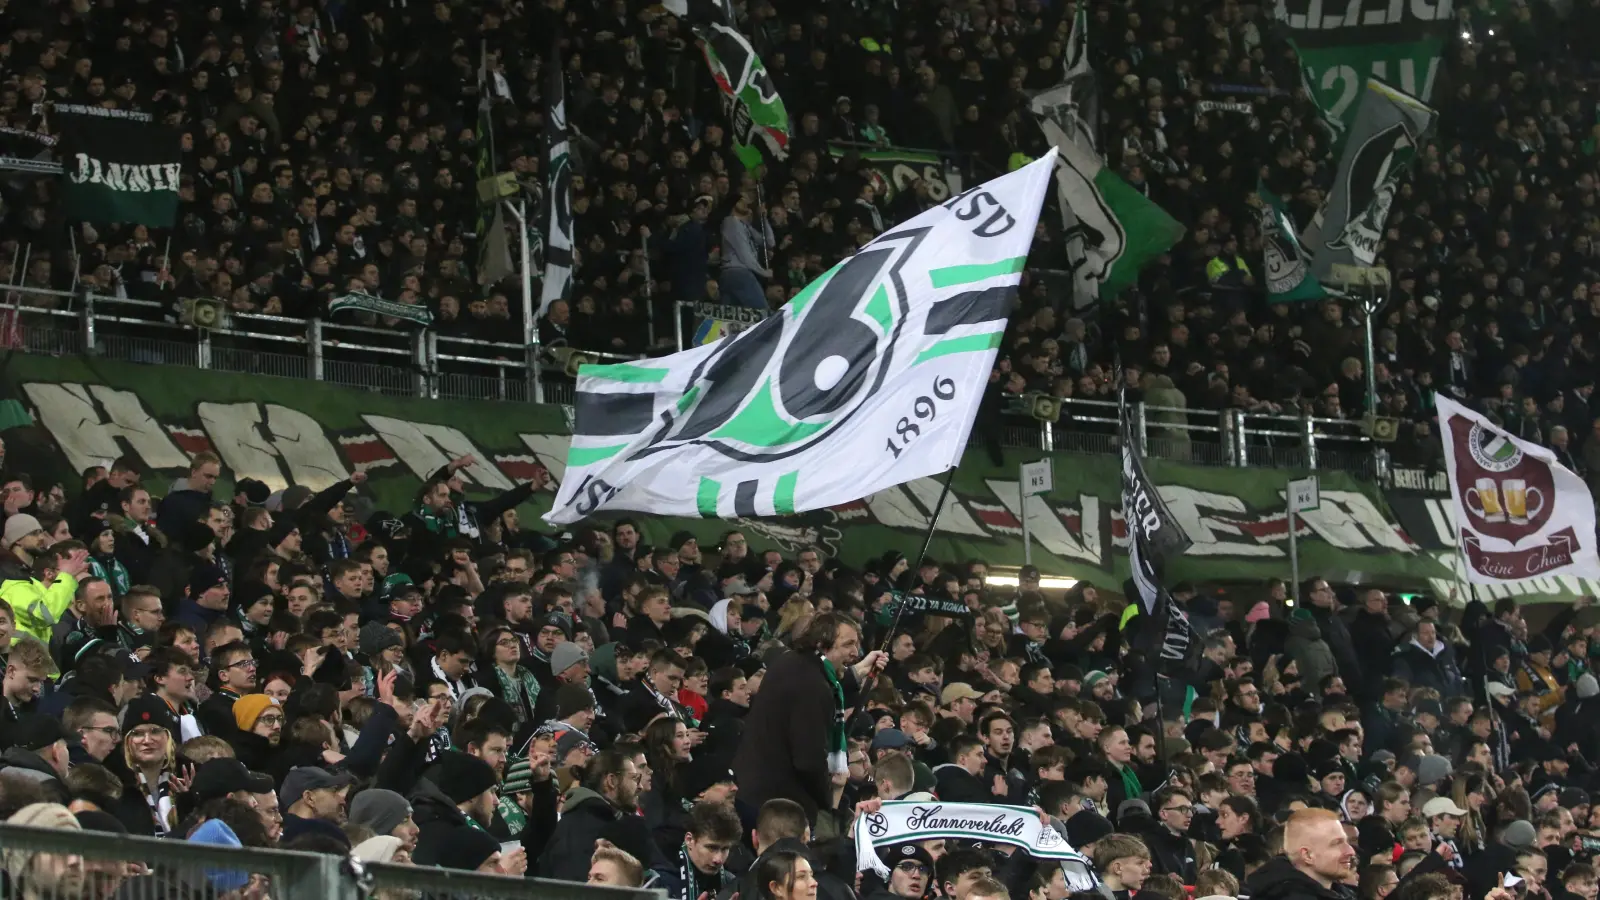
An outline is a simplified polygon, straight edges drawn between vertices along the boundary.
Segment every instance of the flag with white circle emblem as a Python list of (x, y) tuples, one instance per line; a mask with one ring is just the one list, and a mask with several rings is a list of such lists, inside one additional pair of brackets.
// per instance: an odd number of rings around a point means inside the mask
[(658, 359), (580, 369), (574, 404), (576, 413), (566, 475), (547, 522), (566, 525), (602, 511), (630, 510), (677, 516), (740, 517), (783, 515), (850, 502), (885, 488), (950, 469), (960, 460), (1011, 311), (1056, 155), (1053, 151), (1043, 159), (961, 194), (885, 233), (804, 288), (781, 311), (737, 336)]

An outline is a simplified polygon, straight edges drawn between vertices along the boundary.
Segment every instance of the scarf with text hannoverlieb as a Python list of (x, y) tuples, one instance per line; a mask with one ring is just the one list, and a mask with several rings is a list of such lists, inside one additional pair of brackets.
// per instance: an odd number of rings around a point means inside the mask
[(1075, 851), (1053, 826), (1042, 820), (1038, 810), (1028, 807), (998, 804), (944, 803), (936, 801), (891, 801), (883, 803), (878, 811), (864, 814), (856, 822), (857, 871), (873, 871), (887, 880), (891, 873), (876, 853), (876, 848), (895, 844), (941, 838), (967, 839), (1008, 845), (1022, 850), (1036, 858), (1060, 861), (1070, 890), (1092, 890), (1097, 882), (1089, 860)]
[(61, 113), (59, 106), (53, 121), (60, 131), (59, 144), (64, 171), (63, 200), (66, 217), (77, 222), (141, 224), (156, 227), (171, 227), (176, 221), (182, 157), (181, 135), (178, 128), (130, 119)]

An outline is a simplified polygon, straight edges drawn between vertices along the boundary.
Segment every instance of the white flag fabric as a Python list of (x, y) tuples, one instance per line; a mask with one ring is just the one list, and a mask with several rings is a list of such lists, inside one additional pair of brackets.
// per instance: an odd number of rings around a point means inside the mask
[(893, 801), (882, 803), (880, 810), (862, 815), (856, 824), (857, 871), (873, 871), (886, 880), (890, 877), (890, 867), (879, 857), (878, 848), (940, 838), (974, 839), (1018, 848), (1037, 858), (1060, 861), (1071, 890), (1093, 890), (1098, 881), (1090, 862), (1075, 850), (1053, 826), (1042, 821), (1038, 810), (1030, 807), (997, 804), (947, 803), (932, 801)]
[(890, 230), (808, 285), (778, 313), (734, 337), (641, 363), (581, 368), (567, 472), (546, 522), (564, 525), (607, 510), (629, 510), (676, 516), (739, 517), (782, 515), (847, 503), (900, 483), (946, 471), (959, 462), (1012, 308), (1056, 155), (1052, 152), (1038, 161), (959, 195)]
[(1600, 558), (1596, 552), (1594, 501), (1584, 481), (1559, 463), (1549, 449), (1514, 437), (1479, 414), (1446, 397), (1435, 395), (1459, 540), (1469, 582), (1495, 584), (1556, 575), (1600, 577)]

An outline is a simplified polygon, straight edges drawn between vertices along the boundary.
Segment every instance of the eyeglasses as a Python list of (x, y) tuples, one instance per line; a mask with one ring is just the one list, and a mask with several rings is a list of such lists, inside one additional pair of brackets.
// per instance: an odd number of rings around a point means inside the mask
[(501, 647), (516, 648), (520, 646), (520, 641), (513, 637), (511, 638), (501, 639), (496, 641), (496, 646)]
[(257, 718), (257, 724), (270, 726), (275, 725), (282, 725), (285, 721), (285, 717), (281, 715), (262, 715)]
[(81, 730), (88, 731), (96, 731), (104, 733), (108, 738), (114, 742), (121, 739), (122, 733), (120, 727), (113, 725), (108, 726), (86, 726)]
[(252, 658), (247, 658), (229, 664), (223, 668), (248, 668), (252, 669), (256, 668), (258, 664), (256, 660)]
[(1195, 808), (1191, 805), (1181, 805), (1183, 806), (1166, 807), (1161, 810), (1164, 812), (1172, 812), (1185, 816), (1193, 814)]
[(909, 874), (926, 876), (929, 872), (929, 868), (925, 865), (914, 861), (903, 861), (896, 865), (895, 870)]

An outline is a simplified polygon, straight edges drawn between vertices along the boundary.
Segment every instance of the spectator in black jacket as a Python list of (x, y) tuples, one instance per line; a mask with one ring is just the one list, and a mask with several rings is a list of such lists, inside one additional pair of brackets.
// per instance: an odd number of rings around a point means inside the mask
[(1342, 619), (1336, 614), (1337, 601), (1334, 592), (1325, 579), (1313, 578), (1306, 582), (1305, 604), (1315, 619), (1324, 640), (1333, 654), (1339, 675), (1344, 679), (1347, 686), (1354, 686), (1361, 683), (1364, 676), (1349, 630)]
[(665, 864), (643, 818), (636, 813), (641, 776), (633, 758), (612, 749), (596, 754), (584, 767), (582, 784), (569, 791), (562, 805), (561, 817), (538, 865), (539, 877), (580, 881), (586, 876), (589, 859), (598, 840), (605, 840), (653, 869)]

